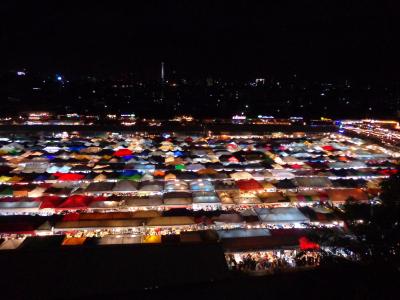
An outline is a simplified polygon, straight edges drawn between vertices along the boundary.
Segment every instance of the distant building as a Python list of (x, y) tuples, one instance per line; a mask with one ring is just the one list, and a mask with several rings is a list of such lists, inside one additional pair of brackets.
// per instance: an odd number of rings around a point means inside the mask
[(25, 116), (30, 121), (46, 121), (50, 120), (53, 116), (53, 114), (49, 112), (43, 111), (34, 111), (32, 112), (26, 112), (21, 115)]
[(242, 115), (234, 115), (232, 118), (232, 123), (235, 124), (242, 124), (246, 122), (246, 116)]
[(255, 81), (256, 85), (258, 86), (265, 85), (265, 78), (257, 78)]

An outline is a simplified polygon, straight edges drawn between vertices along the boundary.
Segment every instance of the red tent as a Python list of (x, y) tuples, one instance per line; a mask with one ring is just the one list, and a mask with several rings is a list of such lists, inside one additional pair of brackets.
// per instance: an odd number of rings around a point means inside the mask
[(336, 149), (332, 146), (330, 145), (324, 145), (326, 146), (322, 146), (322, 150), (323, 149), (326, 151), (333, 151)]
[(40, 209), (49, 208), (56, 208), (63, 200), (63, 198), (56, 196), (43, 196), (45, 197), (41, 197), (40, 199), (42, 202), (40, 206)]
[(321, 213), (316, 213), (316, 217), (318, 221), (325, 222), (323, 221), (328, 221), (328, 219), (326, 215), (327, 214)]
[(54, 176), (56, 176), (58, 180), (63, 181), (75, 181), (82, 180), (85, 176), (81, 174), (73, 173), (55, 173)]
[(248, 179), (250, 180), (240, 180), (236, 182), (236, 183), (240, 190), (245, 191), (252, 191), (263, 190), (263, 186), (257, 181), (253, 179)]
[(301, 169), (302, 167), (302, 166), (298, 164), (294, 164), (289, 166), (293, 169)]
[(320, 248), (319, 244), (312, 242), (306, 237), (305, 238), (304, 236), (299, 238), (299, 245), (301, 250), (315, 250), (320, 249)]
[(238, 163), (239, 161), (235, 156), (231, 156), (228, 160), (229, 162)]
[(114, 151), (114, 156), (122, 157), (132, 155), (133, 152), (131, 150), (127, 149), (123, 148), (125, 149), (121, 149), (115, 152)]
[(12, 196), (8, 197), (0, 198), (0, 202), (16, 202), (20, 201), (20, 199), (16, 197), (10, 197)]
[(92, 202), (94, 202), (107, 201), (107, 197), (101, 196), (95, 196), (97, 197), (93, 197), (91, 201)]
[(80, 214), (78, 213), (71, 213), (64, 215), (62, 219), (62, 221), (79, 221), (80, 217)]
[(66, 200), (58, 206), (58, 208), (87, 208), (88, 205), (91, 201), (91, 197), (89, 197), (82, 195), (73, 195), (69, 197)]
[(398, 173), (399, 172), (395, 169), (382, 169), (384, 170), (379, 170), (378, 173), (382, 175), (393, 175)]

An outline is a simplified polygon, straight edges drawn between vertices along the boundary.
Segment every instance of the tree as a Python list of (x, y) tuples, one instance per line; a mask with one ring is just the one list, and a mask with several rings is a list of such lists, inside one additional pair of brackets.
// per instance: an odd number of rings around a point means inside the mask
[(395, 206), (396, 207), (400, 205), (400, 174), (398, 173), (393, 175), (392, 175), (386, 180), (381, 183), (381, 187), (382, 191), (380, 197), (380, 198), (385, 206), (391, 207)]
[(346, 219), (351, 220), (356, 220), (361, 219), (366, 220), (370, 218), (370, 204), (358, 203), (354, 197), (350, 196), (346, 201), (344, 205), (344, 207)]

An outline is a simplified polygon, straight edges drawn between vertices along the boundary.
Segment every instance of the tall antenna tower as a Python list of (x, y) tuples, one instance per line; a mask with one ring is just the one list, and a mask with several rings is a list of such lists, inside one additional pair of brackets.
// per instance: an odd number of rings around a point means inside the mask
[(164, 62), (161, 62), (161, 83), (164, 84), (165, 80), (164, 64)]
[(164, 98), (164, 93), (165, 77), (164, 66), (164, 62), (161, 62), (161, 87), (160, 100), (158, 101), (163, 102)]

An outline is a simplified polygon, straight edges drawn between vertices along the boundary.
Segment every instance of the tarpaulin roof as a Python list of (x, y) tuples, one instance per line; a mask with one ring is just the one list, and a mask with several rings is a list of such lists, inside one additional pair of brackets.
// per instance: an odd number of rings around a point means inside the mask
[(194, 192), (193, 195), (193, 203), (218, 203), (220, 202), (218, 197), (216, 193), (214, 192)]
[(60, 197), (54, 196), (45, 196), (40, 198), (42, 202), (41, 201), (40, 209), (51, 208), (56, 208), (64, 199)]
[(113, 189), (114, 192), (130, 192), (137, 191), (138, 184), (136, 182), (129, 180), (121, 180), (116, 183)]
[(218, 230), (217, 233), (219, 237), (219, 238), (223, 239), (238, 238), (257, 237), (264, 236), (269, 236), (271, 235), (268, 229), (231, 229), (227, 230)]
[(89, 185), (85, 190), (86, 193), (99, 193), (110, 192), (113, 190), (114, 184), (113, 182), (93, 182), (89, 184)]
[(63, 241), (62, 242), (62, 246), (72, 246), (83, 245), (86, 240), (86, 237), (65, 237)]
[(191, 193), (185, 192), (168, 192), (163, 195), (163, 200), (164, 204), (171, 205), (184, 205), (191, 204), (192, 202), (192, 200)]
[(38, 209), (40, 205), (40, 202), (34, 201), (15, 201), (13, 202), (0, 202), (0, 209)]
[(310, 220), (296, 208), (290, 207), (282, 207), (284, 208), (262, 209), (255, 209), (258, 214), (261, 221), (268, 223), (280, 223), (307, 222)]
[(240, 190), (247, 191), (263, 190), (263, 186), (257, 181), (253, 179), (248, 179), (250, 180), (240, 180), (236, 182), (236, 183)]
[(3, 241), (4, 242), (0, 244), (0, 250), (12, 250), (16, 249), (23, 243), (24, 239), (20, 238), (22, 239), (10, 239)]
[(54, 176), (56, 176), (58, 180), (63, 181), (76, 181), (84, 179), (85, 177), (84, 175), (76, 173), (55, 173)]
[(55, 228), (59, 230), (62, 229), (66, 230), (79, 229), (90, 229), (109, 228), (128, 227), (132, 227), (143, 226), (141, 220), (135, 219), (131, 219), (127, 220), (92, 220), (70, 221), (64, 221), (55, 223)]
[(91, 197), (89, 197), (82, 195), (73, 195), (69, 197), (66, 200), (58, 206), (58, 208), (86, 208), (91, 201)]
[(301, 250), (315, 250), (320, 249), (320, 246), (318, 244), (311, 241), (306, 237), (300, 237), (299, 240), (299, 245)]
[(362, 190), (358, 188), (351, 188), (347, 189), (337, 189), (327, 190), (327, 195), (328, 193), (329, 199), (333, 202), (343, 202), (347, 200), (347, 199), (351, 197), (353, 199), (357, 201), (367, 201), (368, 197), (367, 193)]
[(114, 152), (114, 154), (112, 155), (119, 157), (129, 156), (132, 155), (133, 152), (131, 150), (127, 149), (119, 149), (118, 151)]
[(309, 194), (311, 195), (303, 194), (298, 194), (291, 196), (289, 196), (290, 201), (293, 202), (316, 202), (325, 201), (329, 200), (329, 197), (325, 194), (320, 193), (318, 194)]
[(183, 216), (177, 216), (175, 217), (159, 217), (153, 218), (148, 221), (146, 225), (149, 226), (165, 226), (184, 225), (190, 225), (195, 224), (195, 221), (193, 217)]
[(163, 204), (161, 197), (157, 196), (152, 196), (154, 197), (123, 197), (124, 201), (124, 204), (129, 207), (142, 206), (158, 206)]
[(326, 177), (321, 177), (323, 176), (319, 177), (296, 177), (295, 180), (296, 184), (300, 187), (304, 187), (311, 188), (309, 187), (318, 188), (322, 188), (331, 187), (332, 185), (331, 181)]

